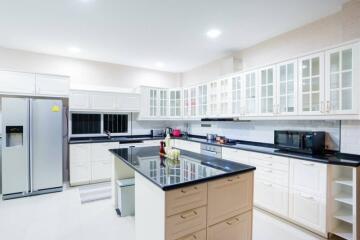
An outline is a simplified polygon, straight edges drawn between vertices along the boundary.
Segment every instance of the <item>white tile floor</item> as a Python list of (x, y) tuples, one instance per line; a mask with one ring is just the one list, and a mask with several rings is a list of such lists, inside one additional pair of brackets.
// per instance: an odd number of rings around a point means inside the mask
[[(77, 188), (71, 188), (59, 193), (5, 201), (0, 201), (0, 239), (7, 240), (116, 240), (134, 240), (134, 219), (130, 217), (125, 218), (121, 218), (116, 215), (113, 209), (111, 200), (105, 200), (81, 205), (80, 200), (79, 193)], [(316, 240), (322, 238), (312, 235), (269, 215), (255, 209), (254, 214), (254, 229), (253, 240)]]

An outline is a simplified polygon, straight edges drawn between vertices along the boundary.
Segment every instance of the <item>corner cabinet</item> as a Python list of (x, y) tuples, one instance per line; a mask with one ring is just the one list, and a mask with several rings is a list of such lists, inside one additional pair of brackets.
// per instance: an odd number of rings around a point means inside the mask
[(326, 112), (329, 114), (359, 114), (359, 96), (360, 59), (360, 43), (330, 50), (326, 52), (326, 62), (325, 66), (326, 72), (326, 82), (325, 86), (326, 90)]

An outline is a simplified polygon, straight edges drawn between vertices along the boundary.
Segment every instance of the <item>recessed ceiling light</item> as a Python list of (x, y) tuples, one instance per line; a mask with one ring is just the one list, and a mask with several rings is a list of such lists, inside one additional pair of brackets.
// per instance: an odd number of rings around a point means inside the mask
[(164, 67), (164, 63), (162, 62), (158, 62), (157, 61), (156, 66), (160, 68)]
[(223, 33), (218, 29), (212, 29), (210, 30), (206, 33), (207, 37), (212, 38), (213, 38), (213, 39), (218, 37)]
[(69, 52), (73, 53), (77, 53), (81, 52), (81, 49), (76, 47), (70, 47), (68, 48)]

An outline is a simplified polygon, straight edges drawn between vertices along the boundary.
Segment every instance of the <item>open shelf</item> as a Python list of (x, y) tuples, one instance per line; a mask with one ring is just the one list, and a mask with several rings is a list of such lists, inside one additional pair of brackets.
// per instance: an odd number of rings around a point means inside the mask
[(339, 178), (341, 179), (337, 179), (336, 178), (335, 183), (351, 187), (353, 186), (353, 182), (351, 178)]
[(349, 205), (353, 205), (353, 199), (352, 195), (341, 193), (335, 197), (335, 201), (341, 202)]
[(339, 220), (352, 224), (353, 224), (354, 220), (354, 219), (351, 209), (350, 210), (345, 208), (341, 208), (335, 213), (334, 217)]
[(351, 225), (347, 225), (345, 224), (343, 225), (339, 225), (334, 232), (334, 234), (338, 236), (348, 240), (352, 240), (353, 238), (352, 228)]

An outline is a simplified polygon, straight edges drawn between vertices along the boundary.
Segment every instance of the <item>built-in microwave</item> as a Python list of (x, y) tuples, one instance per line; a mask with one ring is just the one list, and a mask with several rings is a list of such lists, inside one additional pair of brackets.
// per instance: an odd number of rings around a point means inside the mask
[(286, 131), (283, 130), (279, 131), (275, 131), (274, 136), (274, 143), (276, 147), (281, 150), (291, 151), (296, 152), (311, 154), (323, 154), (325, 150), (325, 132), (313, 131)]

